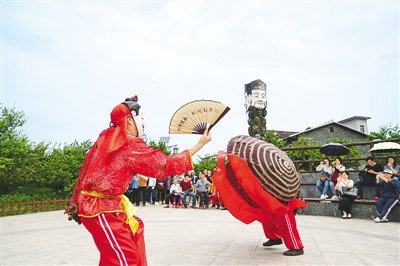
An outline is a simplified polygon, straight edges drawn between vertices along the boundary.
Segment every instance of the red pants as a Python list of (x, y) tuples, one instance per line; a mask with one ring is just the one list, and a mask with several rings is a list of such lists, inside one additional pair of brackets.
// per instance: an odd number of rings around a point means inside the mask
[(270, 213), (266, 212), (262, 212), (261, 217), (259, 220), (262, 224), (264, 230), (265, 236), (269, 239), (274, 240), (283, 238), (283, 240), (287, 248), (290, 250), (302, 249), (303, 247), (298, 231), (297, 232), (296, 222), (293, 211), (289, 211), (288, 213), (283, 216), (275, 216)]
[(147, 265), (144, 239), (143, 234), (144, 228), (142, 220), (135, 216), (135, 218), (140, 224), (134, 236), (129, 225), (125, 223), (125, 221), (117, 217), (115, 213), (104, 213), (92, 218), (85, 218), (81, 217), (82, 222), (86, 228), (92, 235), (96, 245), (100, 253), (100, 260), (99, 265), (109, 266), (112, 265), (122, 265), (126, 266), (135, 265)]

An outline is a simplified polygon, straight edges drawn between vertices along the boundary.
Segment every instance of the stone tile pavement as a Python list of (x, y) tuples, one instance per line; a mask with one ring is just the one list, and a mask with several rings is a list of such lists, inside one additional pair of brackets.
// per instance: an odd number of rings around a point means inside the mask
[[(343, 220), (339, 218), (315, 216), (297, 216), (298, 227), (305, 247), (305, 256), (289, 257), (281, 255), (286, 249), (284, 245), (271, 248), (263, 248), (262, 244), (265, 240), (260, 223), (245, 225), (237, 220), (226, 211), (211, 209), (205, 210), (183, 209), (165, 209), (161, 206), (146, 206), (139, 209), (138, 216), (142, 218), (145, 224), (145, 238), (149, 265), (400, 265), (400, 223), (385, 223), (377, 224), (372, 221), (355, 219)], [(1, 240), (0, 265), (97, 265), (99, 255), (91, 236), (83, 227), (67, 220), (62, 211), (49, 212), (0, 218)]]

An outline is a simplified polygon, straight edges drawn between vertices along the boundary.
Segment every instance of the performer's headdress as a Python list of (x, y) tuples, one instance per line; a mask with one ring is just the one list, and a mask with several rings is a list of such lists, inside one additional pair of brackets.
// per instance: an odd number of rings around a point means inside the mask
[(139, 114), (139, 109), (142, 107), (137, 103), (138, 99), (137, 95), (134, 96), (130, 98), (126, 98), (124, 104), (128, 107), (132, 114), (132, 116), (138, 116)]
[(139, 115), (140, 106), (137, 102), (139, 97), (135, 96), (130, 98), (126, 98), (124, 102), (116, 106), (112, 111), (110, 115), (111, 119), (110, 128), (102, 132), (98, 140), (98, 152), (100, 152), (105, 160), (109, 154), (117, 150), (123, 146), (128, 140), (127, 121), (128, 117), (132, 116), (136, 124), (138, 131), (138, 137), (142, 137), (143, 133), (142, 119)]

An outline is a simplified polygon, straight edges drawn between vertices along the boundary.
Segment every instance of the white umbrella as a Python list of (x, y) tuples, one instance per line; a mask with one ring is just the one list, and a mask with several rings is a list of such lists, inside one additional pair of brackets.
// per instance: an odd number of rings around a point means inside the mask
[(400, 151), (400, 145), (399, 143), (391, 142), (383, 142), (375, 144), (374, 144), (373, 148), (369, 151), (372, 152), (385, 152)]

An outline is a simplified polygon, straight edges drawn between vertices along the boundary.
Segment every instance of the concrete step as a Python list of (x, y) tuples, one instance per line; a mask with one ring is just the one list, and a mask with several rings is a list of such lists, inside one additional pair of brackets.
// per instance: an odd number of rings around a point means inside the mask
[[(321, 193), (316, 187), (316, 182), (314, 183), (300, 184), (300, 197), (317, 198), (321, 197)], [(373, 200), (375, 195), (375, 188), (373, 187), (369, 187), (365, 186), (363, 187), (364, 199), (366, 199)], [(332, 197), (332, 194), (329, 189), (328, 191), (328, 195)]]
[[(306, 197), (319, 198), (321, 195), (320, 191), (316, 188), (316, 184), (319, 179), (320, 174), (316, 173), (301, 173), (300, 176), (300, 197)], [(375, 195), (375, 188), (373, 187), (364, 186), (363, 188), (364, 198), (367, 199), (373, 199)], [(359, 181), (358, 177), (358, 173), (354, 172), (350, 172), (350, 179), (354, 181), (355, 185)], [(332, 197), (332, 195), (329, 191), (328, 195)]]
[[(302, 215), (330, 216), (341, 217), (341, 213), (338, 208), (338, 200), (321, 200), (318, 198), (302, 198), (309, 204), (306, 208), (298, 210), (298, 213)], [(353, 218), (364, 219), (368, 219), (372, 220), (374, 218), (378, 215), (375, 204), (375, 200), (358, 200), (356, 199), (352, 206), (352, 214)], [(395, 222), (400, 222), (400, 209), (399, 204), (395, 204), (397, 205), (393, 208), (388, 216), (388, 220)]]
[[(317, 183), (315, 182), (319, 179), (320, 175), (319, 173), (300, 173), (300, 182), (303, 183)], [(358, 173), (356, 172), (350, 172), (350, 174), (349, 178), (354, 181), (357, 182), (358, 180)]]

